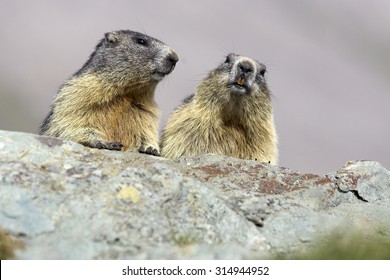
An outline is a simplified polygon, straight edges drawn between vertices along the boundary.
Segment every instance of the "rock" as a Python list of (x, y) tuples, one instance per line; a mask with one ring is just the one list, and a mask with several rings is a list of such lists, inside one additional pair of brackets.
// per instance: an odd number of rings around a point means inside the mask
[(360, 161), (350, 162), (339, 170), (325, 176), (303, 174), (284, 168), (254, 161), (243, 160), (222, 156), (210, 155), (172, 160), (141, 154), (91, 149), (70, 141), (24, 133), (0, 131), (0, 228), (10, 238), (25, 245), (15, 249), (14, 256), (19, 259), (223, 259), (274, 258), (280, 254), (287, 255), (318, 246), (316, 242), (335, 232), (364, 232), (367, 238), (390, 237), (390, 172), (374, 161)]

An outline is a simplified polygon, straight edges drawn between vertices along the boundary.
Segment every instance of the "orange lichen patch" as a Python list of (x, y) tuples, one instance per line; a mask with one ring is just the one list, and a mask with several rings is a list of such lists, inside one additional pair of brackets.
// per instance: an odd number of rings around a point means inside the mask
[(319, 177), (315, 180), (315, 184), (319, 186), (326, 185), (324, 184), (329, 184), (335, 182), (330, 178), (325, 176), (323, 177)]
[(192, 175), (205, 182), (211, 182), (218, 183), (220, 180), (221, 186), (225, 185), (223, 179), (229, 179), (230, 183), (234, 184), (244, 190), (251, 190), (266, 194), (280, 194), (307, 188), (313, 185), (316, 185), (320, 187), (334, 183), (333, 179), (331, 177), (315, 175), (316, 174), (293, 172), (287, 169), (280, 168), (280, 170), (276, 172), (271, 170), (267, 164), (261, 163), (253, 165), (246, 165), (242, 163), (233, 163), (221, 166), (216, 164), (194, 167), (192, 169)]
[(194, 169), (197, 169), (201, 170), (210, 175), (227, 175), (233, 170), (229, 168), (223, 169), (219, 168), (215, 165), (208, 165), (210, 166), (206, 166), (197, 168)]
[(209, 181), (209, 180), (219, 176), (222, 175), (222, 176), (226, 176), (230, 175), (232, 171), (234, 171), (233, 169), (229, 168), (225, 168), (225, 169), (217, 167), (219, 166), (217, 165), (207, 165), (209, 166), (194, 167), (193, 169), (201, 171), (208, 175), (210, 175), (203, 178), (205, 181)]

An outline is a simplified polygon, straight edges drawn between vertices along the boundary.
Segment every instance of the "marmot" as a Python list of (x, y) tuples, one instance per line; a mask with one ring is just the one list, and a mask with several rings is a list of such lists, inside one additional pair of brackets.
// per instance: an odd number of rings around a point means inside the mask
[(270, 93), (264, 76), (266, 69), (264, 65), (247, 57), (240, 56), (235, 54), (229, 54), (224, 62), (211, 72), (199, 85), (193, 95), (184, 100), (183, 104), (178, 107), (169, 118), (166, 126), (162, 134), (160, 145), (162, 156), (173, 159), (183, 156), (192, 156), (209, 153), (226, 155), (238, 158), (256, 160), (277, 164), (278, 153), (277, 146), (277, 137), (274, 124)]
[(75, 141), (93, 148), (134, 151), (134, 150), (155, 155), (159, 155), (158, 138), (158, 109), (154, 99), (155, 89), (159, 81), (172, 72), (178, 60), (177, 54), (169, 47), (162, 42), (144, 34), (128, 30), (121, 30), (106, 33), (82, 68), (61, 86), (52, 104), (50, 112), (40, 127), (40, 134), (50, 136), (59, 137)]

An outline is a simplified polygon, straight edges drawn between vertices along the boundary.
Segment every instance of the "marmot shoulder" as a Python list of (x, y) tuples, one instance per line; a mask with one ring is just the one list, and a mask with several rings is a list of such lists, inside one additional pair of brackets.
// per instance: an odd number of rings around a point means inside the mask
[(160, 145), (162, 156), (173, 159), (183, 156), (192, 156), (209, 153), (226, 155), (238, 158), (256, 160), (277, 164), (278, 159), (277, 138), (274, 122), (270, 93), (264, 76), (266, 69), (264, 65), (250, 58), (234, 54), (229, 54), (224, 62), (215, 69), (198, 85), (195, 94), (186, 99), (172, 114), (169, 118), (162, 134)]
[(72, 140), (93, 148), (99, 148), (117, 150), (123, 149), (130, 151), (137, 150), (155, 155), (159, 154), (158, 141), (158, 109), (154, 99), (155, 89), (159, 81), (172, 72), (178, 59), (177, 54), (169, 47), (162, 42), (145, 34), (127, 30), (107, 32), (97, 45), (84, 66), (62, 85), (54, 99), (49, 113), (40, 128), (40, 134)]

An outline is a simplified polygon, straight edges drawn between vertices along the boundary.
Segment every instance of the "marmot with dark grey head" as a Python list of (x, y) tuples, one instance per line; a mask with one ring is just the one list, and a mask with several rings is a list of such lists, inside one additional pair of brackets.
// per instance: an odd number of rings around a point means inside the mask
[(93, 148), (134, 151), (134, 150), (155, 155), (159, 155), (158, 138), (158, 109), (154, 99), (155, 89), (159, 81), (172, 72), (178, 59), (177, 54), (169, 47), (159, 40), (137, 32), (125, 30), (106, 33), (104, 37), (98, 44), (88, 60), (83, 67), (61, 86), (52, 104), (50, 112), (40, 127), (40, 134), (72, 140)]
[(264, 76), (266, 69), (264, 65), (247, 57), (240, 56), (235, 54), (229, 54), (224, 62), (209, 74), (200, 84), (197, 88), (195, 94), (187, 98), (182, 105), (177, 108), (169, 118), (161, 138), (160, 145), (162, 156), (173, 159), (183, 156), (192, 156), (209, 153), (225, 155), (243, 159), (257, 160), (274, 164), (278, 163), (277, 135), (275, 130), (270, 93)]

